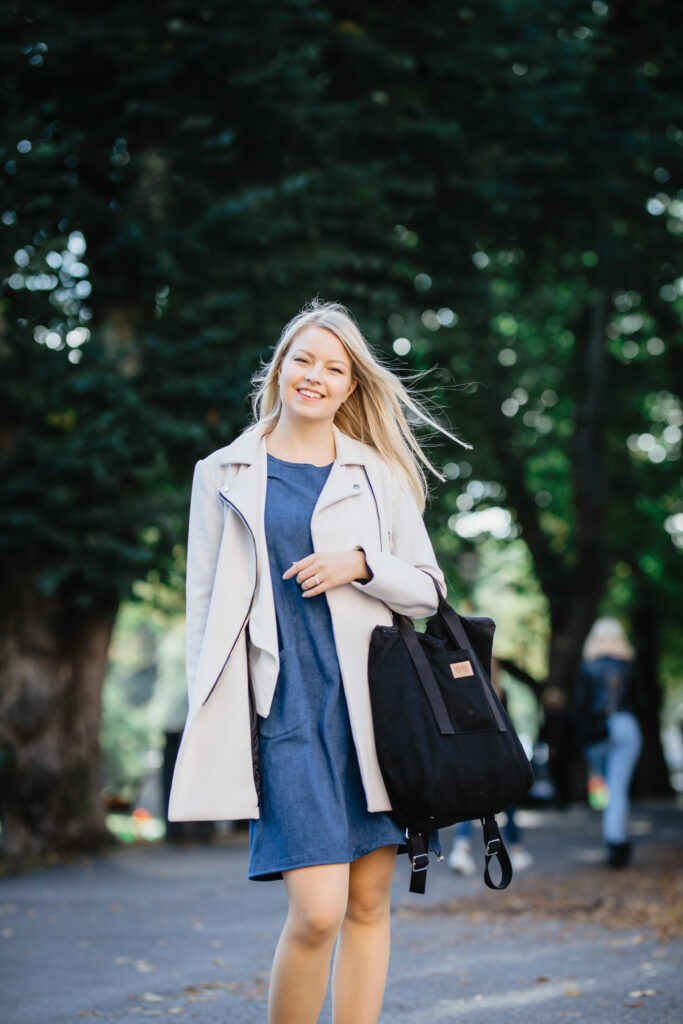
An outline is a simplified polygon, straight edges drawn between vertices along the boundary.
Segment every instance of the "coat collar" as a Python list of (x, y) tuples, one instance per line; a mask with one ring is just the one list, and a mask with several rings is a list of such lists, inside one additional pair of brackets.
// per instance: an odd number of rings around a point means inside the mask
[[(221, 450), (220, 465), (236, 464), (252, 465), (265, 450), (265, 441), (262, 424), (256, 424), (246, 430), (230, 444)], [(369, 446), (343, 433), (334, 423), (332, 427), (335, 443), (336, 457), (335, 461), (341, 465), (366, 465), (368, 461), (368, 452)]]
[[(267, 453), (265, 439), (261, 425), (257, 424), (244, 432), (229, 445), (220, 452), (219, 461), (222, 466), (240, 466), (240, 470), (232, 473), (228, 470), (218, 488), (223, 498), (236, 509), (248, 526), (258, 548), (262, 543), (264, 535), (263, 526), (267, 480)], [(361, 491), (357, 474), (347, 472), (344, 467), (351, 466), (366, 466), (372, 458), (372, 450), (369, 446), (346, 435), (333, 424), (336, 453), (336, 457), (316, 504), (313, 515), (344, 498), (355, 496)]]

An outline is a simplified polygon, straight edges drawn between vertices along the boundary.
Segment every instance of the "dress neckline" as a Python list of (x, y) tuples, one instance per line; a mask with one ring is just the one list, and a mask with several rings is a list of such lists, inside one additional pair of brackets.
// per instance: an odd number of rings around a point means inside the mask
[(317, 469), (328, 469), (335, 463), (333, 462), (320, 466), (306, 462), (293, 462), (288, 460), (284, 460), (271, 454), (272, 453), (267, 452), (267, 458), (273, 460), (276, 462), (291, 466), (306, 466)]

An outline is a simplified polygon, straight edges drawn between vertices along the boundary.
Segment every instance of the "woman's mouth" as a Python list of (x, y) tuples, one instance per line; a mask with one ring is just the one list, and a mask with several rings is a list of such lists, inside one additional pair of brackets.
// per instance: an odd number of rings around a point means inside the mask
[(307, 400), (312, 401), (316, 401), (322, 399), (322, 395), (314, 391), (307, 389), (299, 389), (298, 394)]

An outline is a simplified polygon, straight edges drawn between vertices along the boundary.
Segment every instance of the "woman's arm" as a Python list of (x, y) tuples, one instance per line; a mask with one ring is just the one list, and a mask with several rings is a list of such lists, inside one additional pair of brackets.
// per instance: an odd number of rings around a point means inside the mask
[(190, 505), (187, 553), (186, 586), (186, 657), (188, 692), (192, 690), (206, 624), (214, 581), (222, 533), (223, 517), (216, 488), (211, 478), (209, 467), (203, 459), (195, 464)]
[(391, 553), (382, 552), (378, 548), (362, 547), (371, 577), (368, 581), (352, 581), (352, 585), (383, 602), (393, 610), (413, 618), (423, 618), (435, 613), (437, 606), (436, 589), (427, 572), (437, 580), (444, 597), (446, 597), (446, 586), (443, 574), (437, 563), (433, 548), (420, 511), (412, 494), (396, 482), (392, 498), (391, 523)]
[(381, 551), (378, 545), (373, 547), (357, 545), (352, 551), (330, 552), (314, 552), (293, 563), (283, 575), (283, 580), (295, 576), (302, 589), (304, 598), (315, 597), (337, 586), (351, 584), (367, 594), (380, 600), (392, 609), (413, 618), (421, 618), (433, 615), (437, 607), (436, 589), (428, 573), (437, 581), (444, 596), (446, 592), (444, 577), (438, 565), (422, 516), (413, 496), (394, 480), (391, 501), (391, 553)]

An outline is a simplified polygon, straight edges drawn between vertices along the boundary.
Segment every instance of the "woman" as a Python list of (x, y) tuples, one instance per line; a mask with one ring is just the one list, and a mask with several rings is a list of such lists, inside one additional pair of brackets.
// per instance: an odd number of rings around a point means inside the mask
[(334, 943), (333, 1000), (335, 1024), (373, 1024), (380, 1014), (389, 956), (389, 895), (396, 853), (403, 837), (392, 817), (375, 750), (367, 678), (368, 647), (373, 626), (392, 623), (391, 609), (418, 619), (436, 612), (434, 576), (445, 596), (445, 585), (422, 519), (426, 487), (421, 462), (436, 473), (412, 434), (403, 409), (439, 429), (395, 375), (378, 363), (352, 318), (340, 304), (313, 302), (286, 326), (266, 370), (255, 378), (254, 426), (196, 465), (191, 499), (187, 575), (187, 659), (190, 709), (175, 769), (169, 808), (170, 820), (250, 818), (250, 879), (284, 878), (290, 909), (275, 955), (269, 991), (269, 1024), (306, 1024), (317, 1020), (326, 992)]
[(603, 834), (607, 847), (607, 864), (613, 868), (624, 868), (631, 858), (631, 845), (628, 838), (629, 789), (642, 744), (642, 733), (636, 716), (637, 704), (634, 665), (635, 652), (618, 620), (609, 616), (596, 619), (584, 643), (583, 656), (578, 675), (576, 696), (579, 719), (579, 731), (585, 746), (584, 751), (589, 771), (589, 800), (594, 808), (603, 809)]

